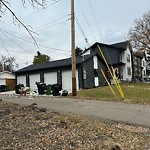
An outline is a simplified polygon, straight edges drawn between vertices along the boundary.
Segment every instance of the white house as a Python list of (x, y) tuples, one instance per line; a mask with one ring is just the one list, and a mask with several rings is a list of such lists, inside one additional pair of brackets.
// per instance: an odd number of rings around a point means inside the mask
[(7, 85), (9, 89), (9, 90), (13, 90), (14, 89), (15, 81), (15, 75), (10, 72), (6, 71), (2, 71), (4, 72), (0, 72), (0, 85)]

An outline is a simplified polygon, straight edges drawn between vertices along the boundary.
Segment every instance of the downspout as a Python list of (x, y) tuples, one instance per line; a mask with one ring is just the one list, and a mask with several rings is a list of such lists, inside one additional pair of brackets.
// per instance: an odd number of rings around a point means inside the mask
[(129, 49), (131, 53), (131, 59), (132, 71), (132, 81), (136, 80), (134, 78), (135, 71), (134, 73), (134, 67), (133, 54), (132, 46), (131, 45), (129, 41)]

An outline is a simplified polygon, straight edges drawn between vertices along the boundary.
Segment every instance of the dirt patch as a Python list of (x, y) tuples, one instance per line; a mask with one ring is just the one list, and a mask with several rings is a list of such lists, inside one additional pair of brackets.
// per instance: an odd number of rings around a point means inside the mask
[(127, 150), (135, 150), (148, 149), (148, 145), (150, 142), (150, 130), (146, 128), (140, 127), (131, 126), (122, 124), (110, 124), (104, 123), (94, 119), (77, 115), (69, 114), (65, 114), (52, 111), (48, 111), (44, 108), (37, 108), (35, 104), (28, 106), (21, 106), (16, 104), (8, 103), (0, 101), (0, 134), (1, 132), (0, 144), (1, 150), (10, 149), (33, 149), (58, 150), (65, 149), (88, 150), (121, 150), (119, 149)]

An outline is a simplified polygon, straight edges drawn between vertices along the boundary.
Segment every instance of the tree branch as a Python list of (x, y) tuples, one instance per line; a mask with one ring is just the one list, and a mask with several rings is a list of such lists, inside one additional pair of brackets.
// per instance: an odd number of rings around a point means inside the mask
[[(34, 33), (36, 33), (32, 31), (21, 21), (20, 20), (10, 8), (1, 0), (0, 1), (5, 7), (13, 16), (19, 23), (20, 25), (21, 23), (21, 27), (22, 25), (32, 38), (36, 46), (38, 46), (38, 45), (33, 35), (31, 34)], [(32, 32), (32, 33), (31, 33), (31, 32)]]

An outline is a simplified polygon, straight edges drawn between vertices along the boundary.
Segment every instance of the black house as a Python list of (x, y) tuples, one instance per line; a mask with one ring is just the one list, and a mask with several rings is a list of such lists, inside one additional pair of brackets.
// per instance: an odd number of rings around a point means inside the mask
[[(108, 73), (106, 65), (101, 55), (97, 46), (97, 44), (99, 45), (103, 52), (107, 61), (110, 66), (112, 65), (116, 67), (119, 75), (120, 74), (121, 75), (120, 67), (125, 66), (125, 62), (123, 62), (121, 58), (122, 54), (126, 51), (128, 42), (124, 42), (116, 44), (110, 45), (100, 43), (96, 43), (91, 46), (91, 47), (84, 51), (83, 55), (76, 58), (76, 85), (78, 91), (80, 89), (91, 88), (105, 85), (107, 83), (106, 82), (100, 70), (100, 68), (102, 68), (107, 78), (110, 78), (110, 75)], [(31, 90), (35, 90), (37, 89), (36, 82), (42, 82), (48, 84), (55, 84), (57, 83), (61, 85), (63, 90), (66, 90), (71, 91), (72, 89), (72, 80), (71, 57), (66, 59), (59, 60), (47, 62), (41, 64), (33, 65), (28, 66), (15, 72), (17, 83), (17, 84), (21, 83), (31, 88)]]

